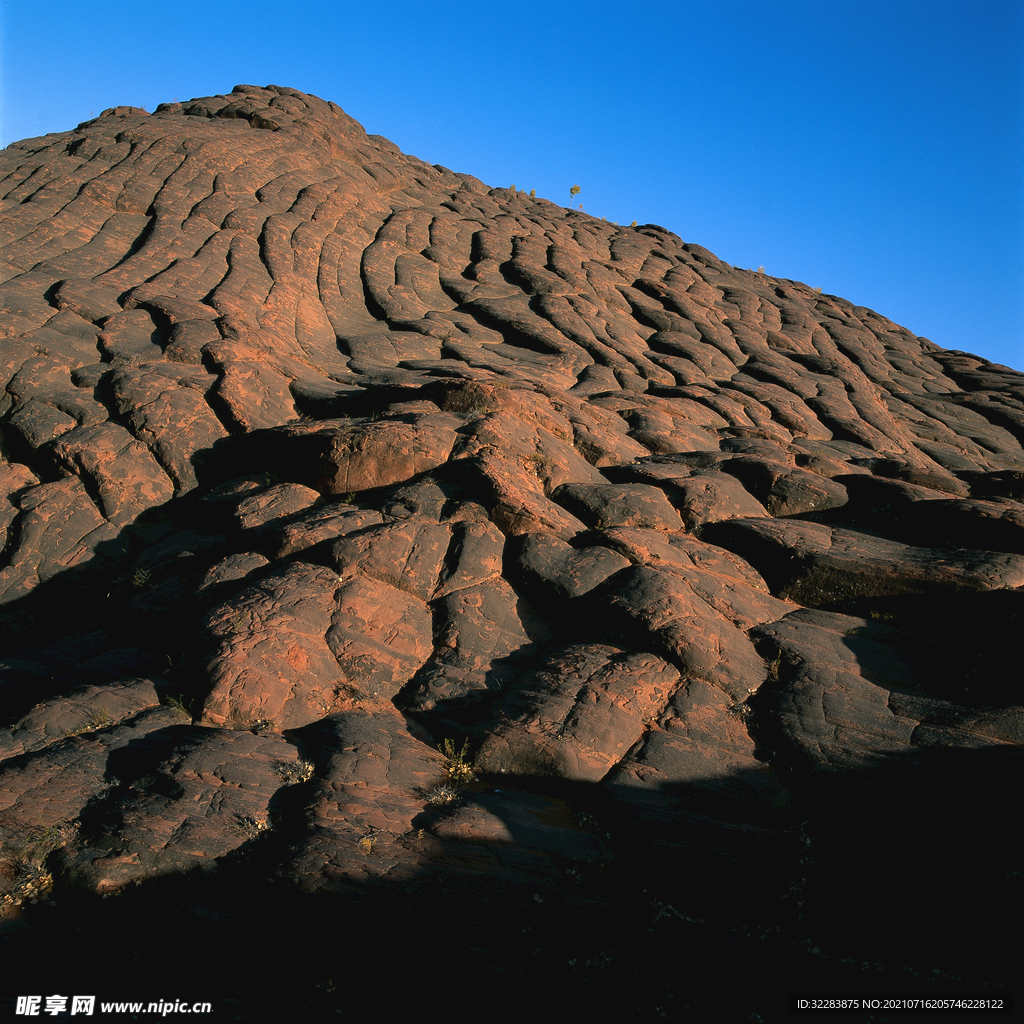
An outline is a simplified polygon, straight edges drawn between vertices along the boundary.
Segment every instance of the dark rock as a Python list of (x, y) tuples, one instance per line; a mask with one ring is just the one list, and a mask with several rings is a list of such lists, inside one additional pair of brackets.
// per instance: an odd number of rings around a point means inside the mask
[(602, 530), (618, 527), (638, 527), (670, 530), (677, 529), (680, 523), (679, 515), (658, 488), (639, 484), (603, 485), (563, 484), (552, 493), (553, 498), (591, 526)]
[(727, 547), (748, 560), (768, 582), (773, 593), (811, 607), (905, 594), (1015, 589), (1024, 584), (1024, 557), (995, 551), (919, 547), (893, 542), (867, 533), (792, 520), (754, 519), (715, 524), (702, 530), (702, 538)]
[(517, 680), (515, 689), (496, 704), (496, 723), (487, 732), (476, 759), (480, 770), (517, 775), (556, 775), (567, 778), (600, 781), (644, 736), (651, 723), (662, 713), (673, 693), (682, 685), (679, 670), (655, 655), (634, 653), (602, 645), (575, 645), (555, 652)]

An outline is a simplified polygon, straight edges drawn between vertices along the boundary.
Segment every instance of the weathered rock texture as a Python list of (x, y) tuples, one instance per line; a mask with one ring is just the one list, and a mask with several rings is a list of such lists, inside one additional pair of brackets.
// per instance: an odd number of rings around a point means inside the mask
[[(1016, 639), (1024, 622), (1024, 375), (936, 345), (845, 299), (732, 266), (659, 226), (622, 227), (407, 156), (330, 104), (287, 88), (239, 86), (231, 94), (141, 110), (119, 106), (71, 131), (14, 144), (0, 154), (0, 603), (0, 833), (12, 950), (43, 949), (48, 921), (78, 927), (97, 971), (122, 954), (130, 906), (173, 943), (240, 935), (255, 949), (297, 935), (260, 1003), (282, 990), (292, 1001), (275, 1019), (318, 1019), (351, 996), (351, 964), (412, 956), (435, 1003), (445, 961), (463, 978), (579, 1004), (619, 999), (633, 1017), (698, 1010), (742, 1020), (799, 987), (1001, 985), (1003, 917), (1020, 877), (1010, 854), (1024, 726)], [(227, 965), (208, 985), (224, 1014), (252, 994)], [(52, 877), (53, 908), (31, 907), (27, 878)], [(325, 927), (348, 945), (316, 954)], [(710, 991), (720, 970), (749, 983)]]

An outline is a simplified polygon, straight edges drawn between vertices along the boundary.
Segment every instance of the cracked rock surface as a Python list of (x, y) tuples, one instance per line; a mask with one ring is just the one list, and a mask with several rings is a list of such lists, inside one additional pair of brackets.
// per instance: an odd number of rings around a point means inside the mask
[[(0, 156), (0, 939), (27, 963), (63, 928), (84, 945), (76, 985), (129, 956), (125, 934), (156, 917), (170, 951), (198, 933), (223, 944), (293, 930), (309, 949), (284, 949), (259, 1001), (232, 972), (188, 980), (228, 1019), (338, 1019), (349, 972), (442, 945), (474, 997), (543, 998), (567, 1012), (614, 1005), (640, 1018), (697, 1011), (749, 1020), (795, 990), (1000, 990), (1011, 976), (998, 912), (1020, 894), (1010, 826), (1021, 779), (1022, 704), (1015, 639), (1024, 623), (1024, 374), (937, 346), (852, 301), (730, 265), (658, 225), (620, 226), (408, 156), (330, 103), (285, 87), (238, 86), (229, 94), (141, 110), (119, 106), (71, 131), (12, 144)], [(160, 956), (131, 955), (141, 987), (159, 976)], [(744, 990), (713, 991), (723, 970), (750, 978)], [(323, 927), (343, 932), (344, 953), (320, 942)]]

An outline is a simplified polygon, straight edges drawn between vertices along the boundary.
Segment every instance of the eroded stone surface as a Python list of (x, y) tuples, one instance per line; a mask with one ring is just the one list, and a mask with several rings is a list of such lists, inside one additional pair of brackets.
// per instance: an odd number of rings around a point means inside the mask
[[(1002, 832), (958, 828), (953, 871), (942, 878), (923, 869), (933, 779), (948, 797), (942, 818), (1008, 820), (1000, 795), (1019, 785), (1021, 725), (1015, 643), (1024, 624), (1024, 375), (935, 345), (852, 301), (732, 266), (656, 224), (623, 227), (408, 156), (325, 101), (281, 87), (238, 86), (231, 94), (163, 105), (153, 113), (119, 106), (71, 131), (13, 144), (0, 154), (0, 695), (0, 898), (26, 891), (18, 871), (56, 871), (60, 898), (118, 891), (127, 905), (162, 890), (173, 915), (202, 904), (205, 928), (230, 919), (268, 886), (289, 909), (297, 891), (367, 909), (358, 924), (391, 949), (402, 927), (499, 981), (506, 992), (533, 977), (548, 999), (623, 986), (630, 1017), (674, 1016), (684, 1001), (665, 978), (708, 976), (724, 962), (757, 993), (778, 977), (811, 977), (820, 992), (875, 988), (843, 964), (885, 958), (882, 977), (971, 977), (980, 991), (1009, 963), (996, 941), (1013, 877)], [(861, 859), (882, 865), (876, 878), (843, 847), (845, 810), (866, 820)], [(377, 925), (414, 892), (426, 901), (389, 932)], [(902, 909), (922, 870), (932, 911)], [(723, 1009), (687, 990), (685, 1005), (711, 1019)], [(633, 937), (644, 929), (644, 958), (672, 952), (656, 970), (637, 960)], [(335, 1018), (325, 990), (308, 1019)], [(755, 999), (733, 1018), (771, 1016)], [(829, 918), (799, 907), (846, 907)]]

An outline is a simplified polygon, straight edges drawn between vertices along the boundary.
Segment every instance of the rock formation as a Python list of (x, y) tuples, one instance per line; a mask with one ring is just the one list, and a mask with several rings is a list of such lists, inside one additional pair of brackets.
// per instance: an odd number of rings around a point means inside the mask
[[(360, 1004), (361, 970), (388, 964), (412, 1004), (544, 998), (550, 1007), (619, 1006), (630, 1015), (768, 1020), (788, 990), (999, 990), (1012, 976), (1003, 920), (1020, 880), (1010, 835), (1021, 777), (1018, 630), (1024, 626), (1024, 374), (932, 343), (848, 300), (730, 265), (658, 225), (620, 226), (418, 160), (363, 129), (337, 106), (287, 88), (239, 86), (230, 94), (142, 110), (119, 106), (71, 131), (16, 143), (0, 153), (0, 688), (0, 830), (5, 952), (38, 970), (18, 991), (106, 991), (137, 981), (145, 998), (175, 997), (173, 974), (213, 1000), (218, 1019), (325, 1020)], [(250, 949), (256, 980), (210, 954), (232, 942)], [(76, 952), (56, 967), (51, 936), (77, 933)]]

